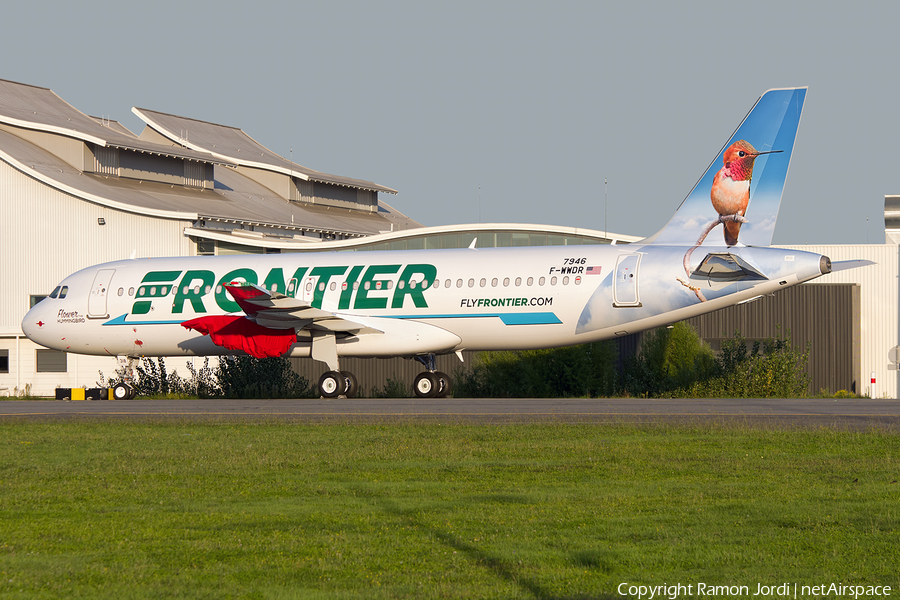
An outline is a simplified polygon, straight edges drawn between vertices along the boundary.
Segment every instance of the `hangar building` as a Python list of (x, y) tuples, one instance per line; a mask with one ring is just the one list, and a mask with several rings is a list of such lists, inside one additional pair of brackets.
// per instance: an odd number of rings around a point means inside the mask
[(379, 194), (396, 194), (395, 190), (372, 182), (322, 173), (288, 161), (262, 146), (239, 129), (143, 109), (133, 110), (147, 125), (139, 137), (115, 121), (91, 117), (72, 107), (49, 89), (0, 80), (0, 220), (4, 225), (0, 251), (0, 391), (51, 395), (56, 387), (93, 386), (100, 370), (110, 375), (117, 364), (114, 359), (73, 355), (38, 347), (21, 334), (21, 319), (30, 307), (49, 293), (63, 277), (86, 266), (129, 257), (173, 256), (241, 252), (280, 252), (326, 240), (347, 240), (420, 226), (379, 199)]

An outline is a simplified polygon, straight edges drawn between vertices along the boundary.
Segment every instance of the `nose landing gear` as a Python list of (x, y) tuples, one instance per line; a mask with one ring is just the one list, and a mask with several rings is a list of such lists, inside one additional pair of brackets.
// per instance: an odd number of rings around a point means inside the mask
[(112, 398), (116, 400), (127, 400), (134, 399), (137, 395), (137, 391), (133, 385), (134, 377), (134, 368), (137, 358), (133, 356), (117, 356), (118, 367), (117, 372), (123, 380), (112, 388)]
[(129, 400), (136, 397), (137, 391), (132, 387), (126, 383), (119, 383), (112, 388), (112, 395), (115, 400)]

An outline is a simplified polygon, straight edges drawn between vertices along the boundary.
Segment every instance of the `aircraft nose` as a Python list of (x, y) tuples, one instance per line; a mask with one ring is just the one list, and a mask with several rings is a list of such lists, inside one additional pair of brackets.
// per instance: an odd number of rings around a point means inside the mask
[(21, 326), (23, 332), (30, 340), (43, 345), (47, 345), (42, 341), (47, 337), (48, 317), (45, 307), (40, 306), (45, 302), (43, 301), (37, 304), (27, 312), (22, 321)]

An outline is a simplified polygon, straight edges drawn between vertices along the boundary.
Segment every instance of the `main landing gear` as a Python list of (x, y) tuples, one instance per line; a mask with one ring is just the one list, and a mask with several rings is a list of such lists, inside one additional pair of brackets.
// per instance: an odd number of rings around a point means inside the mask
[(335, 398), (342, 395), (348, 398), (352, 398), (356, 396), (359, 388), (357, 378), (350, 372), (333, 370), (325, 373), (319, 378), (318, 385), (319, 394), (325, 398)]
[(420, 398), (429, 398), (438, 397), (443, 398), (448, 397), (451, 391), (451, 382), (449, 376), (445, 373), (435, 370), (435, 354), (426, 354), (428, 355), (414, 357), (415, 360), (421, 363), (426, 367), (427, 371), (419, 374), (415, 377), (413, 387), (416, 396)]
[(431, 372), (425, 371), (415, 377), (413, 386), (416, 396), (420, 398), (429, 398), (438, 397), (443, 398), (448, 397), (451, 391), (451, 385), (449, 375), (439, 371)]
[(318, 379), (318, 393), (325, 398), (335, 398), (342, 395), (348, 398), (355, 397), (359, 388), (357, 379), (351, 372), (340, 370), (336, 342), (336, 335), (332, 332), (315, 331), (312, 335), (311, 342), (311, 357), (315, 360), (325, 363), (329, 370)]
[[(435, 370), (435, 358), (433, 354), (421, 356), (415, 356), (415, 360), (423, 364), (428, 370), (417, 375), (413, 382), (413, 388), (416, 396), (420, 398), (444, 398), (449, 396), (451, 392), (451, 381), (449, 376), (445, 373)], [(339, 370), (336, 361), (328, 365), (330, 370), (324, 373), (318, 380), (318, 391), (320, 396), (326, 398), (335, 398), (342, 396), (353, 398), (357, 395), (359, 388), (357, 379), (351, 372)]]

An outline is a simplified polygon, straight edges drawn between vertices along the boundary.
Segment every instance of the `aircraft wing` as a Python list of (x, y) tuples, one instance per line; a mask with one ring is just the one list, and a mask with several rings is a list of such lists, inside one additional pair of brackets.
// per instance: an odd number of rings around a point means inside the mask
[(314, 308), (308, 303), (252, 284), (231, 283), (224, 286), (247, 316), (229, 315), (219, 315), (200, 317), (183, 322), (181, 326), (209, 336), (216, 345), (232, 350), (240, 350), (258, 358), (281, 356), (297, 341), (297, 331), (303, 330), (333, 332), (343, 332), (355, 334), (378, 333), (383, 331), (347, 319), (330, 312)]
[(286, 296), (277, 292), (272, 292), (256, 285), (231, 283), (224, 286), (247, 315), (253, 317), (256, 323), (264, 327), (275, 329), (316, 330), (338, 332), (352, 332), (381, 333), (364, 325), (348, 320), (333, 313), (312, 307), (308, 302)]

